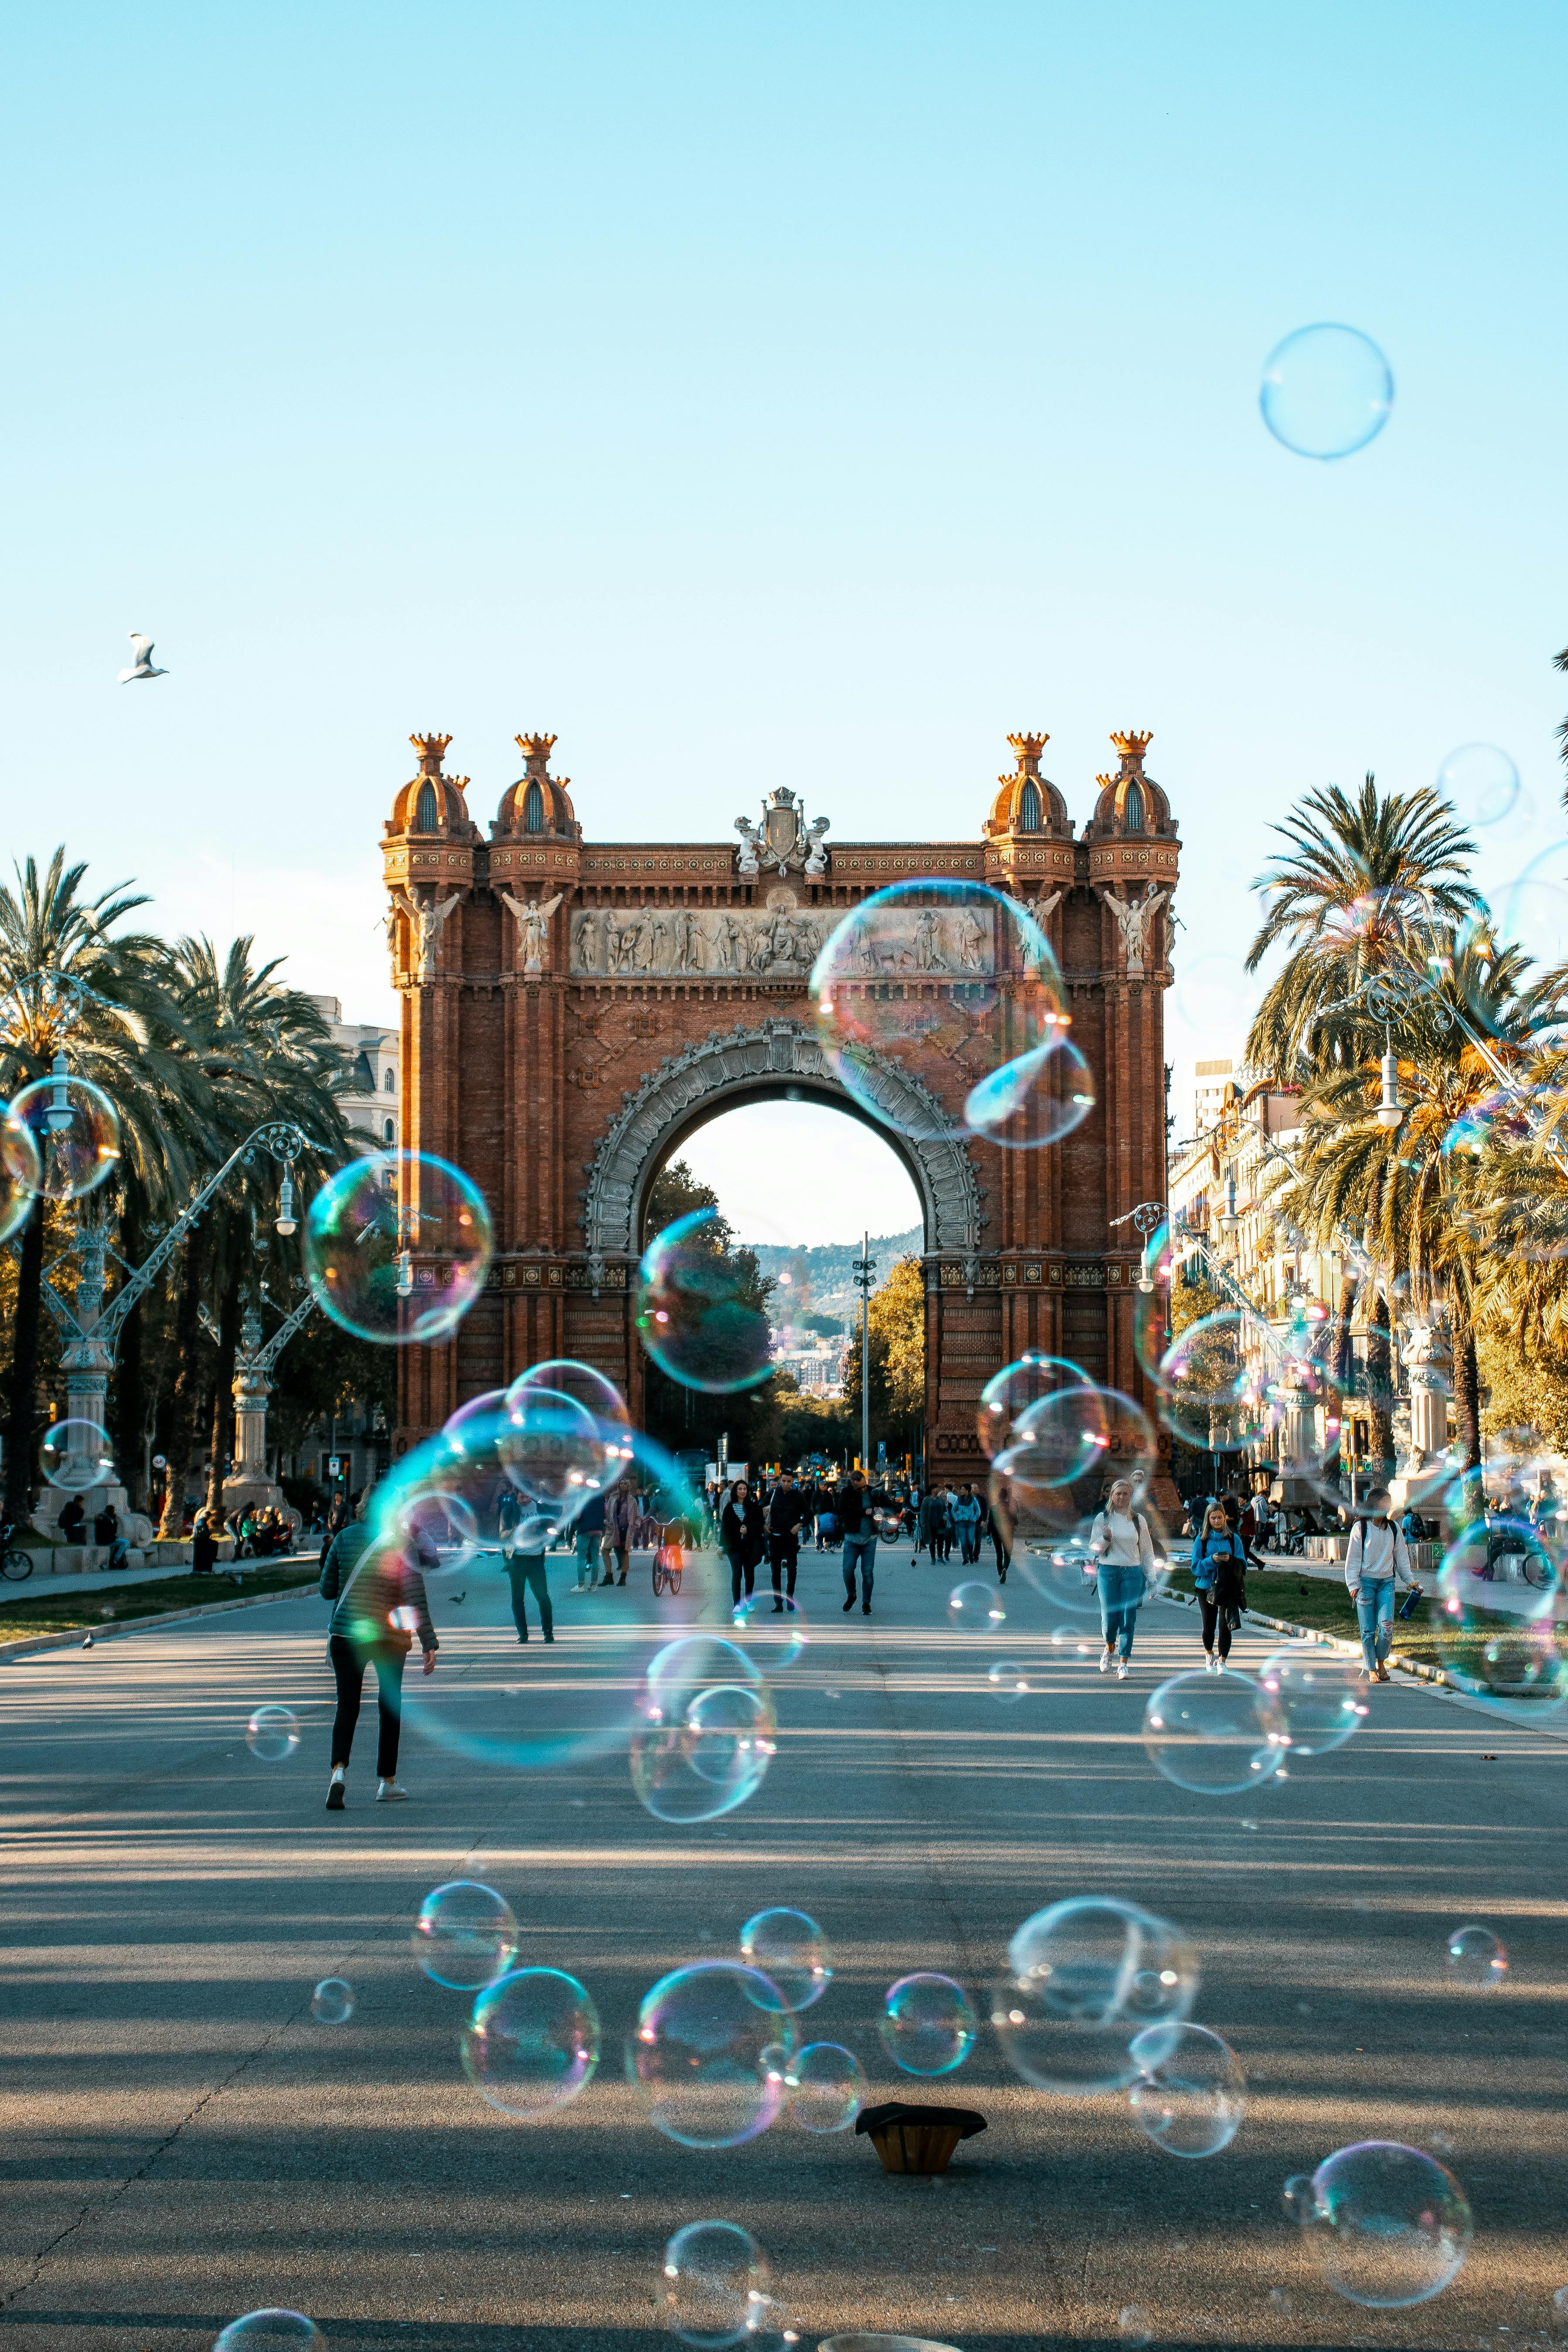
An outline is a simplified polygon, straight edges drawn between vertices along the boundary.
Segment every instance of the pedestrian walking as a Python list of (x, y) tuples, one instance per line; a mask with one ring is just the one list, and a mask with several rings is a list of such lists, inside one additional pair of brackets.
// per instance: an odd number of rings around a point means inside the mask
[(962, 1564), (975, 1564), (978, 1560), (983, 1507), (970, 1482), (964, 1482), (952, 1507), (952, 1517), (960, 1545)]
[(858, 1569), (862, 1613), (871, 1614), (877, 1541), (876, 1509), (886, 1507), (889, 1498), (882, 1489), (868, 1487), (864, 1472), (858, 1467), (837, 1489), (836, 1496), (836, 1516), (844, 1534), (842, 1565), (846, 1594), (843, 1609), (846, 1613), (853, 1609), (856, 1596), (856, 1576)]
[(546, 1553), (541, 1542), (539, 1549), (515, 1549), (505, 1559), (513, 1620), (520, 1642), (525, 1644), (530, 1639), (526, 1603), (527, 1594), (531, 1590), (536, 1604), (544, 1643), (553, 1643), (553, 1613), (548, 1588)]
[(1246, 1549), (1241, 1538), (1230, 1530), (1223, 1507), (1217, 1503), (1210, 1506), (1193, 1541), (1192, 1571), (1201, 1618), (1206, 1671), (1221, 1671), (1231, 1648), (1232, 1619), (1245, 1605)]
[(999, 1585), (1005, 1585), (1011, 1562), (1016, 1522), (1016, 1505), (1010, 1486), (1006, 1479), (994, 1473), (992, 1478), (988, 1521), (990, 1537), (994, 1551)]
[(1367, 1497), (1373, 1517), (1357, 1521), (1351, 1533), (1345, 1563), (1345, 1582), (1356, 1608), (1363, 1654), (1363, 1675), (1380, 1682), (1390, 1682), (1386, 1661), (1392, 1640), (1394, 1587), (1397, 1580), (1420, 1590), (1406, 1538), (1388, 1515), (1391, 1498), (1386, 1488), (1374, 1489)]
[(576, 1593), (595, 1589), (606, 1519), (606, 1501), (602, 1492), (592, 1496), (578, 1516), (574, 1525), (574, 1547), (576, 1561), (576, 1580), (571, 1589)]
[(1105, 1506), (1093, 1522), (1089, 1548), (1098, 1562), (1096, 1573), (1105, 1647), (1099, 1665), (1101, 1674), (1108, 1670), (1115, 1654), (1117, 1679), (1125, 1679), (1129, 1671), (1137, 1612), (1155, 1562), (1147, 1517), (1133, 1506), (1131, 1481), (1119, 1480), (1112, 1485)]
[(603, 1552), (605, 1571), (601, 1585), (626, 1584), (630, 1550), (637, 1536), (643, 1514), (641, 1501), (629, 1480), (623, 1480), (613, 1491), (605, 1506)]
[(417, 1632), (426, 1676), (434, 1671), (438, 1643), (429, 1615), (423, 1576), (416, 1562), (390, 1542), (371, 1546), (365, 1517), (369, 1501), (368, 1486), (352, 1520), (334, 1539), (323, 1562), (319, 1590), (322, 1598), (336, 1603), (330, 1622), (328, 1653), (338, 1693), (331, 1738), (331, 1773), (326, 1803), (334, 1811), (344, 1808), (346, 1778), (367, 1669), (374, 1669), (378, 1694), (377, 1802), (405, 1801), (407, 1792), (397, 1780), (404, 1664)]
[(937, 1543), (942, 1516), (942, 1497), (939, 1490), (934, 1487), (927, 1490), (919, 1506), (916, 1557), (922, 1544), (934, 1564), (938, 1557)]
[(731, 1570), (732, 1606), (740, 1606), (743, 1584), (746, 1597), (753, 1594), (756, 1566), (767, 1552), (767, 1540), (762, 1507), (744, 1479), (737, 1479), (721, 1514), (720, 1542)]
[(805, 1498), (795, 1486), (791, 1472), (782, 1472), (766, 1506), (766, 1529), (774, 1613), (783, 1613), (786, 1595), (792, 1601), (795, 1591), (800, 1529), (805, 1518)]

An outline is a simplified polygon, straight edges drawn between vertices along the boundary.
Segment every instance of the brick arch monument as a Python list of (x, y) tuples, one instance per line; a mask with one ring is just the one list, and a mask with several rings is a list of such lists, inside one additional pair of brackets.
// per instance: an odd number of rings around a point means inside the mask
[[(397, 1451), (438, 1427), (458, 1405), (548, 1357), (581, 1358), (611, 1377), (639, 1417), (645, 1370), (630, 1310), (646, 1194), (657, 1171), (698, 1125), (749, 1099), (808, 1097), (866, 1116), (839, 1084), (816, 1041), (806, 982), (819, 946), (847, 909), (889, 883), (931, 878), (984, 881), (1029, 906), (1062, 967), (1074, 1040), (1093, 1071), (1097, 1108), (1060, 1145), (1015, 1152), (963, 1135), (955, 1114), (990, 1057), (964, 1020), (879, 1059), (868, 1087), (896, 1124), (873, 1123), (910, 1168), (925, 1216), (927, 1459), (933, 1475), (973, 1476), (984, 1465), (974, 1429), (977, 1395), (992, 1371), (1030, 1349), (1069, 1357), (1102, 1383), (1144, 1394), (1131, 1333), (1139, 1238), (1112, 1220), (1165, 1192), (1163, 1008), (1180, 843), (1164, 792), (1144, 771), (1147, 733), (1113, 734), (1117, 760), (1078, 839), (1062, 793), (1040, 771), (1045, 735), (1010, 736), (1016, 772), (1004, 777), (974, 839), (827, 844), (828, 823), (780, 787), (728, 844), (585, 840), (565, 780), (551, 775), (552, 735), (518, 736), (525, 771), (505, 792), (487, 840), (468, 813), (468, 779), (445, 774), (448, 736), (414, 736), (419, 771), (397, 793), (383, 843), (394, 982), (402, 996), (402, 1132), (407, 1148), (452, 1160), (480, 1183), (495, 1218), (496, 1253), (486, 1290), (447, 1344), (403, 1351)], [(962, 998), (962, 973), (944, 974), (939, 957), (886, 983)]]

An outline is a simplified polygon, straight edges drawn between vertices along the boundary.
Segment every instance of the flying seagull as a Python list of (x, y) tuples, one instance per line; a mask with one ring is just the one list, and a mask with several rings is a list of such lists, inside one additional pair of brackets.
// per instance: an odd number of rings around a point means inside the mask
[(123, 670), (118, 674), (117, 683), (126, 683), (169, 674), (165, 669), (154, 666), (151, 659), (153, 647), (153, 640), (132, 631), (129, 637), (135, 656), (134, 667)]

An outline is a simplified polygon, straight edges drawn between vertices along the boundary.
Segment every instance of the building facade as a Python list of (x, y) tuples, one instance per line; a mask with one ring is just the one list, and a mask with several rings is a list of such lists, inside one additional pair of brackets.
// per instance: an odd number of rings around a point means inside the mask
[(355, 1024), (343, 1023), (341, 1001), (333, 995), (311, 994), (310, 1000), (323, 1016), (333, 1043), (352, 1059), (351, 1084), (339, 1097), (345, 1122), (353, 1130), (371, 1139), (380, 1150), (397, 1147), (401, 1133), (400, 1035), (380, 1024)]
[(1131, 1338), (1138, 1236), (1111, 1220), (1165, 1192), (1163, 1015), (1180, 841), (1164, 792), (1144, 771), (1147, 734), (1115, 734), (1116, 772), (1098, 777), (1081, 836), (1040, 763), (1045, 735), (1009, 737), (1016, 759), (973, 832), (942, 841), (826, 842), (829, 825), (781, 787), (730, 842), (619, 842), (586, 837), (546, 734), (518, 736), (524, 772), (503, 791), (487, 837), (468, 814), (468, 779), (445, 774), (448, 736), (415, 736), (418, 772), (396, 793), (382, 840), (394, 983), (402, 997), (400, 1125), (406, 1148), (457, 1162), (484, 1189), (497, 1233), (488, 1287), (445, 1346), (402, 1350), (398, 1453), (440, 1425), (458, 1404), (549, 1357), (585, 1360), (613, 1380), (638, 1417), (644, 1374), (632, 1309), (646, 1201), (656, 1172), (698, 1126), (746, 1100), (808, 1097), (869, 1118), (836, 1078), (817, 1040), (807, 983), (816, 951), (846, 912), (892, 883), (970, 879), (1022, 900), (1045, 929), (1060, 967), (1073, 1041), (1090, 1066), (1096, 1107), (1065, 1140), (1043, 1150), (1005, 1150), (963, 1133), (965, 1094), (995, 1062), (994, 1039), (967, 1009), (964, 972), (928, 958), (885, 985), (930, 992), (952, 1010), (919, 1045), (879, 1058), (875, 1086), (892, 1123), (877, 1129), (906, 1160), (923, 1207), (928, 1463), (932, 1475), (973, 1475), (984, 1465), (974, 1425), (980, 1389), (997, 1369), (1030, 1349), (1069, 1357), (1102, 1384), (1140, 1394), (1144, 1384)]

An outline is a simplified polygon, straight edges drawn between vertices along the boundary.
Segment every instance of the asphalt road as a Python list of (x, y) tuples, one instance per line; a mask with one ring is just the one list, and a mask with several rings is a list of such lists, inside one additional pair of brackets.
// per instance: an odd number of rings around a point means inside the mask
[[(690, 2218), (728, 2217), (758, 2237), (808, 2348), (834, 2329), (904, 2329), (965, 2348), (1124, 2340), (1138, 2305), (1154, 2342), (1507, 2347), (1545, 2327), (1568, 2267), (1563, 2189), (1563, 1748), (1411, 1684), (1377, 1689), (1354, 1740), (1265, 1790), (1205, 1801), (1159, 1777), (1139, 1738), (1150, 1687), (1197, 1654), (1192, 1612), (1150, 1604), (1126, 1685), (1047, 1638), (1060, 1617), (1012, 1579), (1000, 1634), (956, 1636), (942, 1612), (953, 1570), (881, 1557), (875, 1615), (841, 1614), (837, 1559), (808, 1553), (800, 1581), (813, 1639), (774, 1685), (782, 1728), (769, 1778), (750, 1803), (712, 1824), (672, 1829), (637, 1803), (623, 1748), (535, 1769), (523, 1759), (534, 1726), (618, 1718), (650, 1647), (680, 1623), (724, 1621), (714, 1561), (699, 1561), (679, 1605), (653, 1601), (644, 1565), (626, 1590), (574, 1599), (555, 1561), (560, 1640), (519, 1650), (494, 1566), (443, 1581), (441, 1663), (405, 1734), (405, 1807), (375, 1807), (370, 1711), (341, 1817), (323, 1811), (331, 1700), (320, 1602), (298, 1599), (19, 1661), (0, 1669), (5, 1840), (4, 2200), (0, 2207), (0, 2325), (18, 2352), (196, 2352), (234, 2315), (271, 2303), (310, 2313), (333, 2346), (456, 2351), (666, 2343), (653, 2306), (666, 2238)], [(1229, 2150), (1200, 2163), (1172, 2159), (1142, 2137), (1122, 2098), (1055, 2101), (1013, 2077), (987, 2029), (963, 2069), (932, 2086), (897, 2074), (875, 2031), (887, 1984), (917, 1967), (952, 1974), (982, 1998), (1016, 1926), (1052, 1899), (1101, 1891), (1180, 1921), (1200, 1946), (1205, 1979), (1195, 2014), (1234, 2044), (1250, 2082), (1247, 2118)], [(809, 2028), (858, 2052), (877, 2097), (949, 2097), (989, 2118), (939, 2184), (884, 2177), (865, 2138), (812, 2136), (784, 2122), (739, 2150), (686, 2151), (647, 2125), (619, 2054), (643, 1990), (670, 1967), (732, 1953), (741, 1921), (773, 1902), (809, 1910), (827, 1932), (837, 1972)], [(408, 1927), (425, 1893), (452, 1876), (482, 1877), (508, 1895), (522, 1924), (521, 1957), (571, 1969), (595, 1997), (605, 2042), (598, 2077), (548, 2125), (510, 2123), (477, 2098), (457, 2060), (464, 1997), (430, 1984), (410, 1958)], [(1379, 2315), (1337, 2299), (1279, 2206), (1281, 2180), (1352, 2140), (1435, 2138), (1474, 2205), (1476, 2244), (1458, 2281), (1424, 2307)], [(1504, 1937), (1512, 1970), (1497, 1993), (1458, 1992), (1444, 1979), (1446, 1930), (1474, 1916)], [(258, 1763), (244, 1743), (247, 1716), (266, 1700), (296, 1709), (303, 1738), (288, 1762)], [(358, 2004), (346, 2027), (312, 2021), (310, 1990), (327, 1973), (349, 1978)], [(999, 1654), (1036, 1665), (1039, 1695), (1004, 1706), (984, 1679)]]

